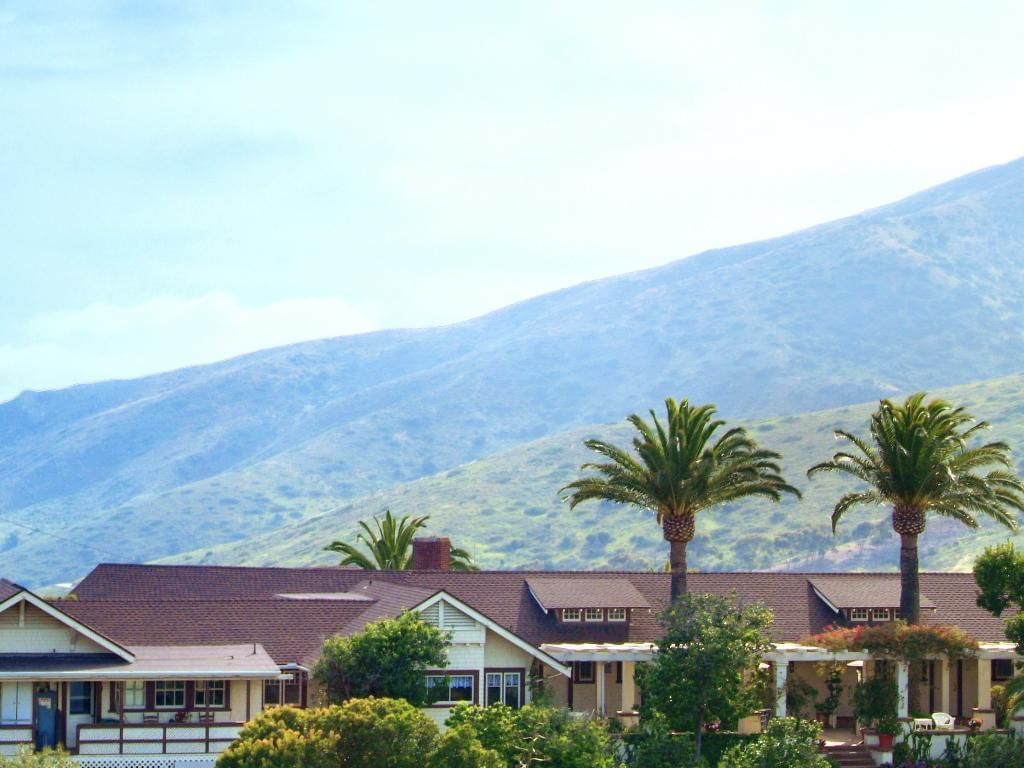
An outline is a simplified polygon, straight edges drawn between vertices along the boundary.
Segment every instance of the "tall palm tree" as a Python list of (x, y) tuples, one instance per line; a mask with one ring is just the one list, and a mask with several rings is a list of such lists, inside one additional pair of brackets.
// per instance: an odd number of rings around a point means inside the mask
[(717, 409), (711, 404), (692, 406), (685, 400), (678, 404), (671, 398), (665, 401), (667, 418), (664, 426), (651, 409), (651, 424), (636, 414), (627, 417), (638, 433), (632, 441), (632, 451), (595, 439), (585, 440), (586, 447), (605, 458), (604, 462), (583, 464), (581, 470), (592, 470), (595, 474), (572, 482), (560, 490), (572, 508), (587, 500), (606, 500), (653, 511), (670, 546), (671, 592), (673, 600), (687, 591), (686, 550), (695, 533), (695, 517), (703, 509), (757, 495), (779, 502), (783, 493), (801, 494), (781, 477), (777, 453), (759, 448), (742, 427), (730, 428), (712, 443), (715, 433), (725, 422), (713, 418)]
[[(892, 506), (892, 527), (901, 538), (900, 561), (901, 588), (900, 617), (911, 624), (920, 623), (918, 538), (925, 530), (927, 513), (958, 520), (970, 528), (979, 528), (977, 514), (986, 515), (1012, 530), (1018, 529), (1015, 512), (1024, 510), (1024, 484), (1012, 470), (1007, 443), (999, 441), (973, 446), (967, 444), (978, 432), (989, 427), (987, 422), (976, 422), (964, 409), (937, 398), (925, 403), (925, 393), (915, 393), (901, 405), (885, 398), (870, 419), (870, 442), (840, 429), (834, 435), (854, 445), (855, 452), (838, 451), (831, 459), (809, 468), (808, 477), (821, 472), (840, 472), (865, 482), (869, 488), (848, 493), (838, 499), (831, 516), (833, 533), (844, 514), (855, 506), (882, 504)], [(981, 470), (991, 466), (997, 467), (982, 475)]]
[[(323, 549), (344, 555), (339, 565), (351, 565), (368, 570), (407, 570), (412, 568), (412, 544), (417, 532), (426, 526), (429, 516), (395, 518), (390, 510), (386, 510), (383, 519), (373, 518), (376, 530), (371, 529), (367, 521), (360, 521), (359, 526), (364, 530), (356, 536), (356, 542), (365, 545), (367, 551), (363, 551), (355, 544), (336, 540)], [(459, 571), (478, 570), (470, 555), (466, 550), (450, 547), (450, 569)]]

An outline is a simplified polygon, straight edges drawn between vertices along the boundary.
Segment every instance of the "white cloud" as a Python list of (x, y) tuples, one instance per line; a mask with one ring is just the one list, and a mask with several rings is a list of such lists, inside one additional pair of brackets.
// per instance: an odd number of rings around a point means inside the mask
[(281, 300), (261, 306), (243, 306), (233, 297), (223, 293), (211, 293), (190, 300), (164, 295), (130, 307), (95, 303), (82, 309), (44, 313), (30, 319), (19, 343), (0, 346), (0, 402), (14, 396), (21, 388), (50, 389), (96, 380), (134, 377), (190, 365), (212, 362), (244, 353), (305, 340), (372, 331), (377, 325), (346, 302), (332, 297), (310, 297)]

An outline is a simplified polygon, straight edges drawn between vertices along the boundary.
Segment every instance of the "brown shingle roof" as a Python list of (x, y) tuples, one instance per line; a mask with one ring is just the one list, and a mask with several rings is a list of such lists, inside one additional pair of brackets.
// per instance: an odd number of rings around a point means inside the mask
[[(847, 574), (840, 576), (815, 576), (809, 579), (810, 583), (831, 605), (841, 609), (858, 608), (900, 608), (900, 581), (889, 574)], [(926, 609), (935, 609), (935, 603), (924, 594), (920, 595), (920, 607)]]
[[(175, 622), (158, 619), (164, 600), (183, 604), (168, 610), (179, 617), (224, 613), (234, 617), (240, 629), (228, 631), (225, 626), (234, 622), (203, 618), (207, 630), (181, 629), (185, 643), (212, 632), (210, 642), (233, 642), (240, 632), (263, 644), (280, 663), (300, 661), (318, 648), (322, 638), (339, 630), (354, 631), (371, 618), (395, 614), (442, 589), (534, 645), (549, 642), (656, 642), (662, 632), (656, 615), (669, 599), (670, 576), (662, 572), (528, 572), (506, 571), (452, 572), (374, 572), (337, 568), (266, 568), (195, 566), (100, 565), (77, 587), (79, 602), (66, 604), (69, 612), (92, 626), (86, 612), (113, 638), (133, 643), (118, 631), (122, 625), (149, 636), (148, 616), (159, 622), (165, 642), (173, 642), (178, 633)], [(828, 579), (830, 585), (854, 584), (889, 592), (898, 584), (898, 574), (811, 574), (784, 572), (689, 573), (690, 591), (726, 594), (735, 591), (743, 602), (762, 602), (774, 611), (773, 641), (795, 641), (819, 632), (840, 619), (815, 593), (811, 583)], [(530, 593), (529, 583), (554, 579), (571, 592), (574, 584), (628, 582), (650, 607), (633, 609), (629, 625), (564, 625), (544, 612)], [(958, 625), (980, 641), (1004, 640), (1004, 622), (976, 606), (977, 589), (971, 573), (921, 573), (921, 590), (937, 604), (936, 610), (925, 612), (924, 621)], [(376, 601), (368, 606), (336, 600), (287, 600), (274, 597), (283, 593), (350, 592), (368, 595), (372, 584)], [(265, 640), (262, 631), (274, 635)], [(113, 597), (115, 605), (104, 607)]]
[(0, 602), (4, 601), (24, 590), (20, 586), (4, 578), (0, 578)]
[(526, 580), (528, 587), (543, 609), (548, 610), (563, 608), (649, 608), (650, 604), (637, 590), (628, 578), (563, 578), (553, 576), (541, 578), (532, 577)]

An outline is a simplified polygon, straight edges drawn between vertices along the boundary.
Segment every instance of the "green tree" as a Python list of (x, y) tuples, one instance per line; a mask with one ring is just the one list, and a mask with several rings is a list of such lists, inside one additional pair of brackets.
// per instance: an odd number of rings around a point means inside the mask
[(719, 763), (719, 768), (830, 768), (834, 764), (818, 751), (818, 742), (822, 734), (822, 725), (814, 721), (806, 721), (788, 717), (771, 719), (766, 730), (756, 741), (736, 745), (726, 752)]
[(703, 728), (707, 723), (717, 721), (732, 725), (759, 705), (754, 680), (758, 663), (771, 646), (766, 638), (773, 619), (771, 611), (760, 605), (739, 605), (735, 595), (725, 597), (709, 594), (686, 594), (673, 603), (660, 617), (665, 630), (653, 661), (638, 668), (637, 681), (643, 693), (642, 716), (662, 715), (673, 729), (694, 732), (695, 760), (700, 760)]
[(77, 768), (78, 764), (74, 761), (66, 751), (60, 748), (54, 749), (46, 748), (38, 752), (34, 752), (29, 747), (23, 747), (11, 756), (0, 755), (0, 768)]
[(832, 459), (809, 468), (808, 476), (823, 472), (838, 472), (860, 480), (869, 487), (845, 494), (836, 503), (831, 517), (833, 532), (846, 512), (859, 505), (891, 505), (893, 530), (900, 536), (901, 618), (911, 624), (920, 624), (920, 603), (918, 537), (924, 532), (928, 513), (958, 520), (970, 528), (980, 527), (976, 515), (985, 515), (1013, 530), (1017, 529), (1015, 511), (1024, 510), (1024, 484), (1012, 470), (1007, 443), (998, 441), (977, 445), (968, 444), (978, 432), (990, 426), (985, 422), (977, 422), (964, 410), (937, 398), (925, 403), (925, 393), (915, 393), (902, 404), (883, 399), (870, 421), (870, 441), (838, 429), (834, 435), (851, 443), (855, 450), (836, 452)]
[[(1016, 613), (1006, 621), (1006, 637), (1016, 644), (1016, 654), (1024, 657), (1024, 553), (1019, 553), (1011, 543), (988, 548), (975, 560), (974, 573), (980, 593), (976, 603), (999, 618), (1008, 609), (1016, 609)], [(1016, 675), (1005, 686), (1008, 713), (1012, 715), (1024, 704), (1024, 675)]]
[(330, 703), (339, 703), (355, 697), (371, 696), (401, 698), (417, 705), (426, 703), (428, 693), (423, 672), (429, 669), (444, 669), (447, 665), (447, 646), (449, 637), (446, 633), (422, 621), (416, 613), (404, 612), (396, 618), (370, 622), (363, 631), (346, 636), (336, 635), (324, 641), (320, 657), (312, 671), (313, 676), (326, 690)]
[[(426, 527), (429, 516), (395, 518), (389, 510), (385, 510), (384, 519), (372, 518), (376, 531), (365, 521), (358, 522), (363, 531), (357, 535), (355, 544), (336, 540), (324, 547), (324, 551), (332, 551), (343, 555), (340, 565), (351, 565), (368, 570), (409, 570), (412, 566), (412, 544), (417, 532)], [(453, 571), (468, 571), (478, 569), (469, 553), (464, 549), (450, 547), (450, 566)], [(367, 551), (360, 550), (359, 543), (365, 546)]]
[(630, 505), (653, 512), (670, 547), (671, 592), (673, 599), (687, 592), (687, 545), (694, 538), (696, 515), (704, 509), (754, 496), (780, 501), (782, 493), (801, 494), (781, 478), (778, 453), (759, 448), (754, 440), (740, 426), (728, 429), (713, 441), (716, 432), (725, 422), (714, 418), (717, 409), (712, 405), (692, 406), (685, 400), (678, 404), (669, 397), (666, 401), (666, 424), (662, 424), (654, 411), (650, 410), (651, 424), (635, 413), (627, 418), (638, 434), (633, 440), (631, 451), (597, 439), (585, 440), (586, 447), (608, 460), (597, 463), (585, 463), (581, 468), (595, 473), (568, 484), (560, 490), (572, 508), (587, 500), (603, 500)]
[(504, 768), (505, 764), (495, 750), (484, 747), (472, 728), (466, 724), (448, 729), (442, 736), (436, 749), (427, 762), (427, 768)]
[(432, 753), (438, 740), (438, 729), (431, 719), (416, 707), (403, 700), (381, 698), (351, 699), (341, 706), (306, 710), (284, 707), (270, 709), (258, 715), (240, 732), (239, 737), (217, 761), (217, 768), (422, 768), (425, 757)]

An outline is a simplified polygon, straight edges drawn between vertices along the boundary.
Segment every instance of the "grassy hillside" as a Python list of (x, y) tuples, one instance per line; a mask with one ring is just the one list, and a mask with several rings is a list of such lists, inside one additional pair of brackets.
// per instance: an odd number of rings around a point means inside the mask
[[(570, 431), (342, 505), (339, 509), (239, 543), (197, 550), (165, 561), (263, 565), (332, 563), (337, 557), (321, 550), (333, 537), (353, 538), (356, 522), (389, 507), (397, 514), (431, 514), (431, 531), (451, 536), (460, 546), (468, 546), (482, 566), (509, 568), (657, 568), (667, 559), (667, 550), (652, 516), (610, 504), (583, 505), (573, 512), (558, 499), (557, 489), (577, 476), (578, 466), (589, 457), (581, 442), (589, 435), (624, 443), (631, 439), (631, 428), (624, 424)], [(848, 485), (821, 476), (808, 483), (803, 471), (836, 450), (833, 429), (840, 428), (863, 434), (876, 402), (836, 409), (749, 422), (758, 441), (785, 454), (785, 474), (804, 491), (804, 499), (776, 505), (763, 502), (737, 504), (699, 516), (698, 535), (690, 549), (690, 565), (699, 569), (810, 568), (826, 570), (896, 568), (899, 550), (885, 509), (849, 514), (834, 537), (828, 520), (833, 503)], [(995, 424), (985, 439), (1007, 438), (1015, 448), (1019, 471), (1024, 472), (1024, 374), (936, 392)], [(1009, 532), (990, 523), (974, 533), (957, 524), (933, 519), (921, 542), (922, 564), (929, 569), (965, 570), (984, 545), (1005, 540)]]
[(342, 503), (429, 477), (566, 430), (619, 420), (628, 412), (657, 404), (668, 394), (717, 403), (730, 418), (765, 418), (867, 401), (890, 392), (933, 388), (1009, 375), (1024, 357), (1024, 160), (973, 174), (898, 203), (785, 237), (701, 254), (659, 268), (586, 284), (534, 299), (468, 322), (441, 328), (384, 332), (301, 344), (139, 380), (82, 386), (56, 392), (28, 393), (0, 406), (0, 549), (6, 575), (31, 583), (60, 581), (81, 573), (98, 560), (145, 560), (228, 542), (317, 515)]

